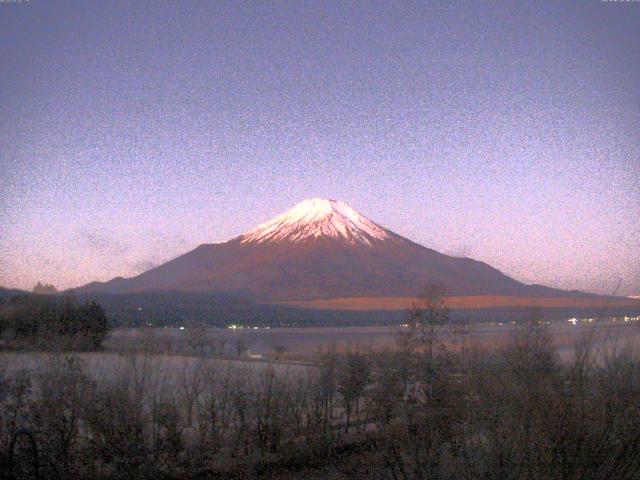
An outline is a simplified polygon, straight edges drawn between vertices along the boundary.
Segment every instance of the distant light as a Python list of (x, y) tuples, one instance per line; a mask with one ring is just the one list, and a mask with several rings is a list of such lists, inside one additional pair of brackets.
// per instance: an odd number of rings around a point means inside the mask
[(577, 319), (575, 318), (570, 318), (572, 319), (567, 320), (575, 326), (577, 322)]
[(185, 328), (186, 327), (183, 326), (179, 327), (180, 330), (184, 330)]

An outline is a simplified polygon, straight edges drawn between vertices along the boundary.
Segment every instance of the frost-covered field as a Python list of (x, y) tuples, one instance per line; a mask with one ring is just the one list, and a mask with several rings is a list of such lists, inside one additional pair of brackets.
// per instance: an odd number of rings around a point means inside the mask
[[(128, 372), (145, 372), (164, 379), (180, 378), (191, 372), (205, 369), (220, 374), (226, 371), (257, 372), (271, 367), (279, 374), (297, 374), (308, 369), (309, 365), (295, 362), (301, 359), (311, 361), (317, 352), (333, 350), (339, 353), (349, 349), (372, 350), (394, 350), (401, 327), (320, 327), (316, 328), (230, 329), (209, 329), (198, 333), (199, 345), (212, 345), (212, 350), (205, 350), (205, 358), (190, 354), (193, 340), (188, 329), (156, 328), (116, 329), (106, 343), (106, 352), (62, 354), (39, 352), (0, 352), (0, 368), (8, 373), (23, 369), (33, 371), (44, 371), (47, 365), (69, 356), (77, 358), (88, 372), (97, 379), (114, 378)], [(564, 361), (571, 361), (577, 348), (590, 338), (598, 355), (604, 355), (624, 349), (640, 354), (640, 321), (603, 321), (595, 323), (577, 321), (575, 325), (570, 322), (556, 322), (548, 325), (555, 346)], [(499, 348), (507, 343), (517, 325), (511, 324), (480, 324), (469, 327), (464, 339), (465, 348), (478, 347), (488, 350)], [(461, 349), (462, 339), (459, 332), (446, 330), (442, 335), (443, 342), (451, 349)], [(242, 343), (246, 349), (241, 359), (235, 359), (237, 343)], [(275, 350), (281, 348), (280, 361), (273, 361), (278, 355)], [(155, 353), (138, 353), (147, 350)]]
[(65, 353), (17, 352), (0, 352), (0, 371), (10, 377), (22, 370), (29, 373), (46, 372), (58, 365), (64, 364), (70, 360), (77, 362), (83, 372), (87, 373), (92, 379), (100, 382), (126, 378), (135, 381), (147, 381), (166, 386), (176, 385), (197, 373), (200, 377), (211, 376), (220, 379), (231, 375), (248, 378), (267, 369), (273, 369), (276, 374), (283, 376), (298, 375), (311, 368), (305, 365), (278, 363), (263, 361), (254, 361), (215, 359), (178, 355), (138, 354), (124, 354), (95, 352)]
[[(233, 356), (238, 342), (243, 342), (251, 355), (259, 355), (263, 358), (274, 357), (276, 348), (280, 346), (284, 348), (285, 356), (296, 357), (312, 356), (321, 350), (334, 349), (340, 353), (349, 348), (381, 350), (395, 348), (398, 335), (403, 327), (315, 327), (311, 328), (231, 329), (207, 329), (205, 333), (199, 332), (198, 336), (206, 338), (207, 343), (215, 347), (213, 353), (220, 354), (220, 345), (224, 355)], [(640, 348), (640, 321), (619, 319), (600, 321), (553, 322), (547, 325), (554, 341), (564, 358), (569, 359), (576, 345), (591, 336), (595, 344), (615, 348), (629, 347), (635, 349)], [(107, 348), (113, 350), (129, 350), (138, 348), (143, 345), (152, 345), (167, 353), (187, 350), (192, 341), (188, 327), (183, 330), (171, 328), (116, 329), (106, 343)], [(475, 345), (488, 349), (503, 346), (508, 340), (517, 325), (484, 323), (469, 326), (465, 339), (465, 346)], [(450, 348), (459, 348), (462, 342), (458, 331), (444, 331), (442, 339)]]

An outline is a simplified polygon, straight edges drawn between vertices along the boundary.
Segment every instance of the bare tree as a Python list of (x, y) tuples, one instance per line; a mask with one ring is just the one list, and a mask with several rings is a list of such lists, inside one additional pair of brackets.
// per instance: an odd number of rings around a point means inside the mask
[(245, 355), (248, 350), (249, 346), (245, 338), (241, 336), (241, 337), (237, 338), (235, 343), (235, 347), (236, 355), (239, 358)]
[(369, 380), (370, 376), (371, 366), (369, 361), (364, 354), (357, 351), (348, 351), (344, 359), (339, 368), (337, 376), (337, 389), (340, 394), (345, 412), (346, 418), (345, 431), (349, 431), (351, 416), (355, 409), (356, 420), (359, 420), (359, 407), (360, 399)]
[(206, 349), (209, 343), (208, 334), (208, 327), (204, 322), (194, 321), (187, 324), (186, 329), (186, 341), (191, 353), (202, 356), (206, 354)]
[(283, 356), (286, 351), (287, 350), (285, 346), (281, 344), (278, 344), (273, 347), (277, 360), (281, 360)]
[(197, 402), (205, 387), (205, 378), (204, 371), (206, 367), (204, 359), (197, 359), (195, 362), (188, 358), (184, 358), (182, 364), (181, 373), (178, 382), (178, 391), (181, 397), (181, 401), (184, 406), (185, 414), (185, 422), (187, 426), (191, 427), (193, 423), (193, 415)]
[(454, 342), (460, 345), (460, 358), (463, 366), (466, 364), (468, 346), (468, 338), (472, 331), (469, 321), (465, 318), (460, 318), (454, 321), (451, 321), (450, 326), (450, 332)]
[(432, 394), (435, 354), (443, 347), (442, 338), (444, 327), (449, 323), (449, 310), (446, 304), (443, 288), (435, 285), (430, 285), (425, 288), (422, 293), (413, 304), (409, 312), (406, 330), (400, 332), (398, 341), (399, 345), (408, 351), (419, 353), (418, 358), (420, 362), (418, 368), (421, 372), (422, 380), (426, 383), (428, 395)]

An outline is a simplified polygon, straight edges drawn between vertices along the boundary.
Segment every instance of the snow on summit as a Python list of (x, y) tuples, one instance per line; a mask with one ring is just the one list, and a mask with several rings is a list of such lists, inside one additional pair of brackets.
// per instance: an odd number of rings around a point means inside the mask
[(389, 237), (389, 233), (383, 228), (363, 216), (343, 202), (334, 200), (315, 198), (305, 200), (286, 212), (244, 234), (240, 238), (243, 243), (253, 242), (282, 241), (298, 242), (311, 238), (327, 237), (347, 240), (352, 243), (361, 242), (369, 245), (374, 240), (382, 240)]

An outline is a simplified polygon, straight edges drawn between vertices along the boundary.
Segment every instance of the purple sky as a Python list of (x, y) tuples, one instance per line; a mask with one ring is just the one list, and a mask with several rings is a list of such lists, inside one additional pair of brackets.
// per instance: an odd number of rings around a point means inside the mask
[(556, 2), (393, 2), (73, 2), (33, 0), (0, 5), (0, 285), (30, 289), (38, 279), (65, 288), (120, 275), (128, 277), (203, 243), (228, 240), (311, 196), (341, 199), (371, 219), (404, 236), (445, 253), (470, 256), (489, 263), (521, 281), (610, 294), (621, 279), (620, 294), (640, 294), (640, 2)]

